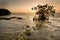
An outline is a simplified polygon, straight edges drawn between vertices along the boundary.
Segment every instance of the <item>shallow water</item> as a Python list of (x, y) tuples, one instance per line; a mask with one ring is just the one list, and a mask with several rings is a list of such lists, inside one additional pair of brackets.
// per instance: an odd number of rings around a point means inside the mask
[[(50, 18), (50, 22), (51, 22), (53, 23), (48, 23), (44, 24), (46, 25), (46, 27), (42, 27), (42, 28), (38, 30), (39, 29), (33, 30), (32, 27), (33, 26), (35, 25), (33, 21), (33, 15), (25, 14), (13, 14), (9, 16), (3, 16), (6, 17), (22, 17), (24, 19), (18, 19), (4, 20), (0, 20), (0, 40), (12, 40), (14, 39), (15, 40), (17, 37), (18, 39), (19, 40), (20, 35), (22, 34), (26, 37), (28, 36), (24, 35), (23, 31), (24, 32), (25, 31), (24, 27), (25, 29), (26, 25), (30, 25), (31, 26), (30, 30), (32, 31), (32, 35), (28, 38), (31, 38), (37, 40), (60, 40), (59, 36), (60, 38), (60, 28), (57, 27), (60, 27), (60, 21), (58, 20), (60, 20), (59, 16), (56, 16), (59, 14), (55, 14), (57, 15), (53, 18), (53, 17)], [(57, 30), (57, 31), (56, 32), (56, 30)], [(3, 39), (3, 38), (4, 38), (5, 39)]]

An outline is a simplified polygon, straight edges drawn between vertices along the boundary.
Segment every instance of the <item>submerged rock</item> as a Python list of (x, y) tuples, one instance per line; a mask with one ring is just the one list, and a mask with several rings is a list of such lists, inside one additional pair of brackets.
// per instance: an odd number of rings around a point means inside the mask
[(12, 18), (0, 18), (0, 20), (10, 20)]
[(25, 35), (30, 36), (32, 34), (31, 30), (26, 30)]
[(30, 28), (30, 26), (28, 25), (26, 25), (26, 28)]
[(19, 19), (24, 19), (20, 17), (21, 18), (16, 18)]
[(18, 17), (16, 17), (11, 17), (11, 19), (14, 19)]

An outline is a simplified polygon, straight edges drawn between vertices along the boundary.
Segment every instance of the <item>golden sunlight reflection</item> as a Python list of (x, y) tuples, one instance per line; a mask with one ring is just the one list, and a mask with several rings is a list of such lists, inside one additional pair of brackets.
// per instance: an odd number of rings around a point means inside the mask
[(36, 10), (31, 10), (32, 13), (36, 13), (38, 11)]

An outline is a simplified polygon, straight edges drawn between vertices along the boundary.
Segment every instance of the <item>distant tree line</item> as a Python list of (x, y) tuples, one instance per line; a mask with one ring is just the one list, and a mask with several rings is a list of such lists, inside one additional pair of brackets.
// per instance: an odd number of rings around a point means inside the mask
[(11, 13), (8, 9), (4, 9), (0, 8), (0, 16), (4, 16), (12, 14)]

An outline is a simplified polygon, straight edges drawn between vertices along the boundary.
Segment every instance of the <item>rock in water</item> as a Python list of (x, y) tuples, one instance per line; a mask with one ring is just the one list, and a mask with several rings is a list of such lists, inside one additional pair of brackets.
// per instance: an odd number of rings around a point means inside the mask
[(22, 18), (16, 18), (19, 19), (24, 19)]
[(30, 36), (32, 34), (31, 30), (26, 30), (25, 34), (28, 36)]
[(12, 13), (8, 10), (6, 9), (0, 9), (0, 16), (4, 16), (9, 15)]

